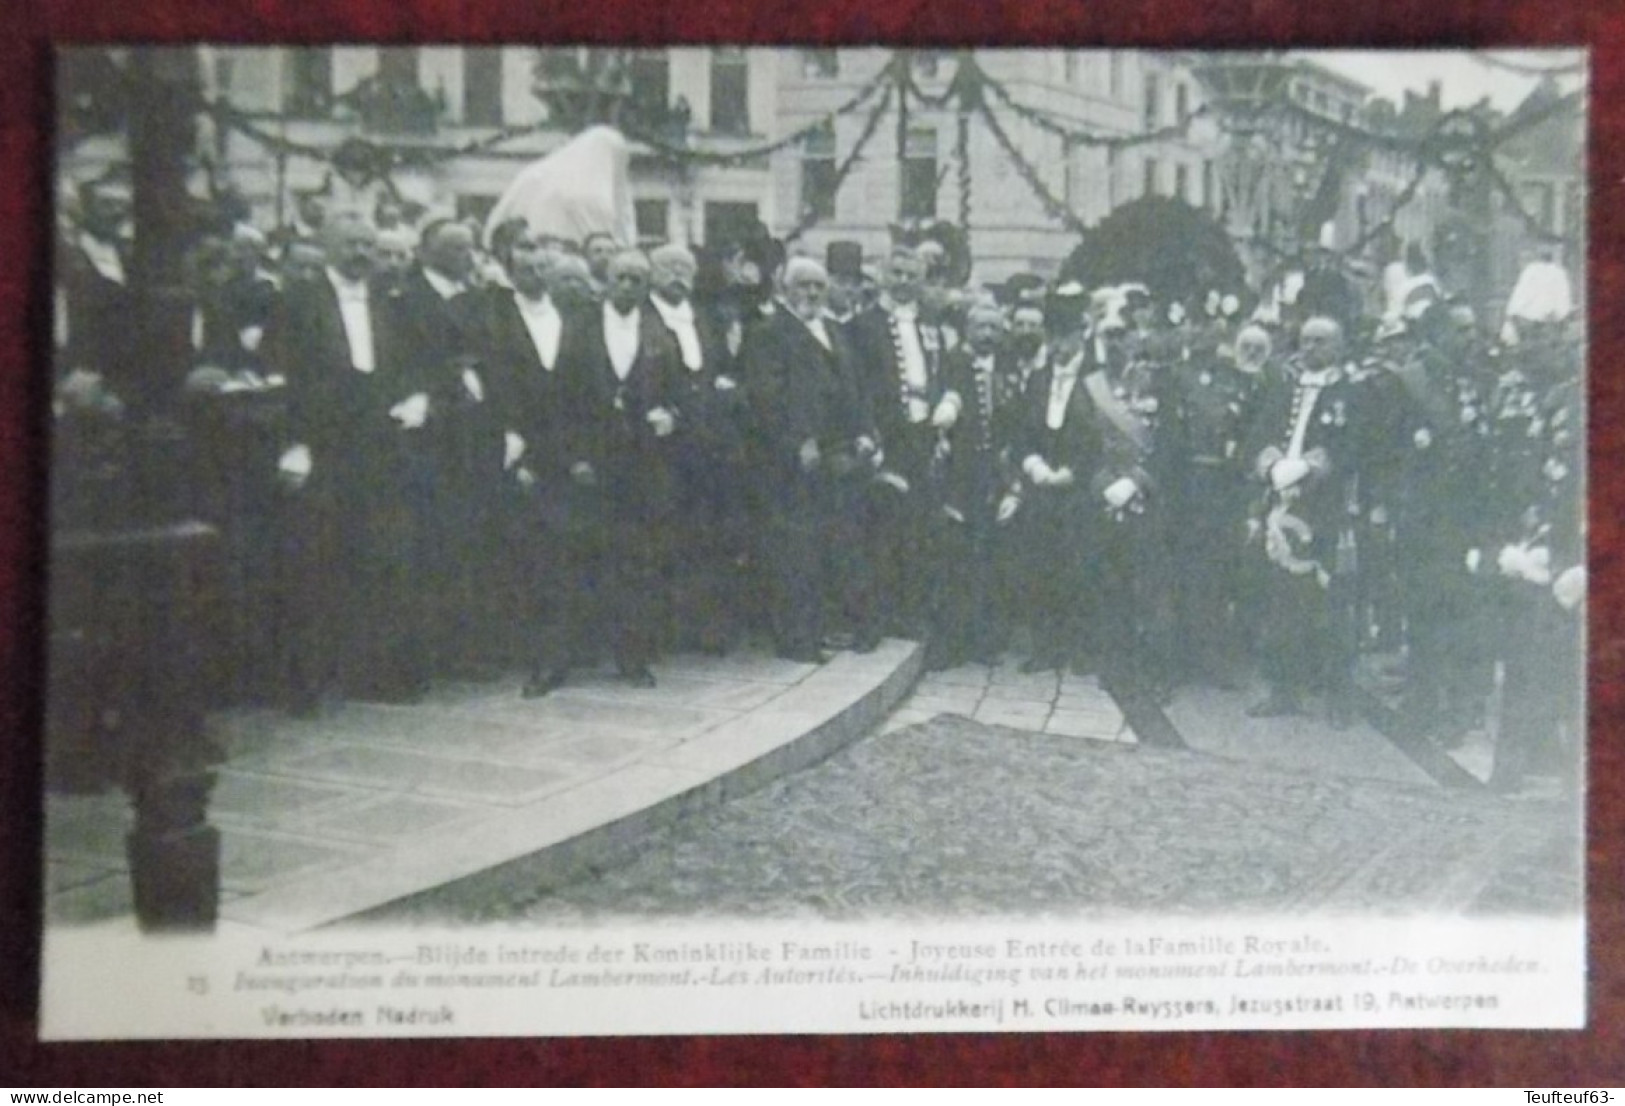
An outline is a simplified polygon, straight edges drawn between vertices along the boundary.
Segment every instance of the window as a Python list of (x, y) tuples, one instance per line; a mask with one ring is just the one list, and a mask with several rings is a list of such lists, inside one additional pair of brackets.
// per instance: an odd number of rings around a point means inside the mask
[(1202, 185), (1202, 206), (1211, 211), (1218, 212), (1220, 207), (1220, 199), (1218, 195), (1214, 160), (1208, 159), (1203, 162)]
[(1147, 131), (1156, 129), (1159, 124), (1160, 116), (1160, 83), (1157, 74), (1147, 74), (1144, 82), (1143, 127)]
[(1117, 100), (1122, 98), (1123, 89), (1124, 62), (1121, 53), (1113, 52), (1109, 54), (1109, 94), (1112, 99)]
[(1190, 180), (1188, 166), (1179, 163), (1175, 168), (1174, 196), (1177, 198), (1188, 203), (1192, 200), (1189, 193)]
[(1108, 210), (1113, 210), (1118, 206), (1121, 197), (1119, 153), (1116, 147), (1108, 147), (1106, 151), (1106, 170), (1107, 204)]
[(333, 57), (330, 49), (297, 47), (287, 50), (285, 110), (293, 116), (304, 118), (320, 117), (326, 114), (333, 95)]
[(1185, 124), (1190, 117), (1189, 90), (1187, 84), (1182, 83), (1175, 85), (1175, 114), (1176, 122), (1181, 125)]
[(378, 75), (381, 82), (386, 85), (398, 87), (418, 85), (419, 80), (419, 66), (420, 56), (418, 48), (404, 47), (386, 47), (380, 49)]
[(903, 154), (900, 213), (903, 218), (932, 218), (937, 214), (937, 133), (933, 126), (911, 126), (907, 132)]
[(669, 56), (665, 50), (639, 50), (633, 52), (629, 64), (631, 101), (646, 118), (658, 118), (670, 104), (670, 73)]
[(713, 49), (710, 80), (711, 128), (716, 133), (728, 135), (746, 135), (750, 133), (749, 98), (749, 68), (748, 59), (743, 49), (734, 47)]
[(1158, 179), (1159, 167), (1156, 159), (1147, 157), (1143, 165), (1143, 180), (1142, 195), (1150, 196), (1158, 194)]
[(636, 199), (634, 203), (634, 210), (636, 230), (640, 246), (649, 246), (663, 243), (670, 238), (669, 217), (669, 202), (663, 199)]
[(502, 122), (502, 55), (499, 49), (487, 47), (471, 47), (463, 49), (463, 121), (470, 126), (500, 126)]
[(835, 134), (832, 122), (807, 138), (804, 144), (801, 165), (801, 207), (804, 215), (810, 215), (818, 219), (833, 219), (836, 211), (836, 177)]
[(806, 49), (801, 51), (803, 77), (807, 79), (833, 79), (839, 77), (839, 51), (832, 49)]

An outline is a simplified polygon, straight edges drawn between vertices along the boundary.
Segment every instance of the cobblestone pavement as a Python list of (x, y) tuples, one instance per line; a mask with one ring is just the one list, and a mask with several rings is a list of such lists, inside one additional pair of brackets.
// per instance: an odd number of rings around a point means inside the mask
[[(1157, 914), (1374, 912), (1387, 914), (1552, 911), (1574, 908), (1580, 896), (1578, 813), (1552, 803), (1515, 803), (1423, 785), (1296, 771), (1194, 752), (1019, 730), (947, 715), (871, 736), (817, 766), (649, 836), (629, 862), (527, 902), (469, 903), (455, 916), (421, 920), (578, 924), (621, 916), (820, 918)], [(981, 688), (940, 679), (922, 688), (918, 699), (948, 687), (966, 687), (960, 700), (1032, 702), (1053, 719), (1056, 702), (991, 697), (992, 676)]]

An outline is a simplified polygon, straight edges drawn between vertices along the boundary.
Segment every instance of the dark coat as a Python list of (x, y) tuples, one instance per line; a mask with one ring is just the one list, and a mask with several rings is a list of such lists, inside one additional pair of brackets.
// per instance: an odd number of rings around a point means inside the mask
[(747, 384), (770, 483), (781, 488), (797, 486), (802, 478), (798, 451), (807, 439), (817, 440), (826, 462), (854, 457), (857, 438), (874, 433), (851, 345), (837, 324), (825, 324), (832, 346), (824, 347), (798, 317), (782, 309), (756, 324), (743, 351), (745, 358), (742, 374)]
[[(928, 469), (935, 436), (929, 422), (910, 423), (905, 399), (900, 354), (892, 315), (879, 304), (855, 316), (845, 327), (853, 346), (864, 396), (887, 459), (886, 465), (919, 487)], [(921, 318), (915, 322), (925, 356), (928, 384), (919, 396), (931, 411), (944, 394), (943, 360), (948, 340), (943, 328)]]
[(639, 351), (624, 382), (616, 376), (605, 339), (602, 306), (571, 317), (560, 356), (566, 373), (566, 401), (562, 440), (568, 465), (585, 462), (591, 465), (599, 481), (592, 498), (602, 510), (622, 521), (652, 521), (674, 507), (673, 460), (676, 434), (662, 440), (648, 421), (650, 413), (661, 408), (681, 418), (681, 360), (674, 338), (655, 312), (645, 305), (640, 311)]

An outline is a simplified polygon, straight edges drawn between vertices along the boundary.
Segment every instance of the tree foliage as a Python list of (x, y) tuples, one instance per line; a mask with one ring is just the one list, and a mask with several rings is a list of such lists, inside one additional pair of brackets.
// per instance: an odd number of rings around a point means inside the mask
[(1175, 198), (1148, 196), (1120, 206), (1087, 232), (1061, 268), (1062, 281), (1075, 280), (1089, 288), (1133, 282), (1143, 283), (1157, 299), (1166, 302), (1199, 302), (1209, 291), (1242, 292), (1246, 286), (1244, 266), (1225, 230), (1205, 213)]

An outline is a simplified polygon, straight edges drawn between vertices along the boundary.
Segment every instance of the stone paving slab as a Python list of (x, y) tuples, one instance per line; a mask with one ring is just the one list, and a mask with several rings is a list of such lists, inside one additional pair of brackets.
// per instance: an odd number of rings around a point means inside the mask
[(1021, 673), (1019, 659), (1012, 655), (995, 664), (969, 664), (926, 675), (881, 728), (882, 734), (891, 734), (939, 716), (959, 716), (987, 724), (1063, 737), (1122, 743), (1137, 743), (1138, 739), (1115, 702), (1100, 686), (1097, 677), (1050, 670), (1034, 673)]
[[(570, 877), (584, 865), (630, 849), (651, 829), (810, 765), (880, 725), (918, 679), (922, 651), (914, 642), (888, 641), (872, 654), (838, 654), (821, 667), (751, 653), (728, 658), (680, 657), (656, 666), (657, 688), (633, 689), (607, 671), (585, 672), (545, 700), (523, 700), (518, 676), (440, 684), (418, 705), (344, 703), (313, 719), (292, 719), (267, 710), (243, 710), (210, 717), (210, 731), (226, 751), (210, 813), (222, 839), (222, 924), (289, 933), (388, 910), (390, 904), (464, 884), (525, 886)], [(124, 840), (132, 819), (128, 801), (114, 793), (47, 798), (47, 913), (52, 923), (101, 921), (130, 915)]]

